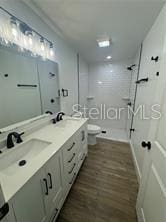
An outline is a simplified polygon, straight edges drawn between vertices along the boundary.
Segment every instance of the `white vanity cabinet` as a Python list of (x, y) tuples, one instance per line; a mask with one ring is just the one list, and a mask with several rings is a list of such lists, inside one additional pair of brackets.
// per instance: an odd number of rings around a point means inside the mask
[(63, 147), (62, 149), (63, 153), (63, 159), (64, 177), (64, 199), (65, 199), (76, 177), (77, 173), (77, 168), (78, 160), (77, 162), (78, 152), (78, 139), (76, 134), (74, 134), (66, 143)]
[(62, 169), (62, 156), (60, 151), (54, 155), (42, 169), (37, 172), (19, 191), (13, 198), (12, 203), (14, 211), (16, 218), (16, 222), (47, 222), (51, 220), (52, 214), (55, 218), (57, 216), (60, 209), (60, 203), (62, 202), (61, 198), (63, 198), (62, 192), (63, 192)]
[[(84, 160), (87, 155), (87, 126), (85, 122), (64, 144), (63, 146), (59, 147), (58, 151), (49, 159), (47, 161), (26, 183), (10, 200), (11, 211), (9, 212), (14, 215), (14, 219), (10, 219), (8, 220), (4, 219), (3, 222), (55, 222), (63, 204), (68, 194)], [(52, 151), (54, 152), (53, 147), (51, 147)]]
[(84, 160), (87, 155), (87, 125), (85, 124), (77, 131), (63, 147), (63, 154), (64, 174), (64, 197), (65, 199), (75, 179)]
[(9, 221), (15, 222), (15, 218), (13, 212), (12, 206), (10, 202), (6, 203), (1, 187), (1, 184), (0, 187), (0, 221), (3, 222), (11, 222)]
[(45, 174), (43, 169), (41, 169), (21, 188), (16, 194), (13, 198), (12, 201), (13, 208), (16, 219), (16, 222), (45, 222), (47, 218), (46, 209), (44, 203), (45, 193), (43, 192), (43, 188), (42, 183), (43, 185), (43, 179), (45, 178)]

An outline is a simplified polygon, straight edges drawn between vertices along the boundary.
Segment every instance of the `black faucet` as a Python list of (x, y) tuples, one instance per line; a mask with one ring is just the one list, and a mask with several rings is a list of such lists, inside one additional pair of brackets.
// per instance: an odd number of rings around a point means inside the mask
[[(44, 113), (52, 115), (54, 114), (50, 111), (47, 111)], [(56, 123), (56, 119), (54, 119), (56, 118), (52, 119), (52, 123), (55, 124)]]
[(13, 137), (17, 138), (16, 139), (16, 143), (22, 143), (23, 141), (21, 137), (22, 134), (23, 136), (24, 132), (19, 134), (20, 133), (14, 132), (12, 132), (8, 134), (7, 139), (7, 148), (9, 149), (14, 147)]
[(63, 118), (63, 114), (64, 115), (66, 114), (63, 112), (59, 112), (56, 117), (56, 120), (57, 122), (63, 120), (62, 116)]
[(50, 111), (47, 111), (44, 113), (52, 115), (54, 114)]

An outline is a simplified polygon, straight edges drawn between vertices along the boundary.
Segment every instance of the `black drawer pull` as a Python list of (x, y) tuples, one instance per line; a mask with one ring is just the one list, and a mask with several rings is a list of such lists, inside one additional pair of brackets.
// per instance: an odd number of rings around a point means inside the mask
[(149, 78), (144, 78), (142, 79), (138, 80), (137, 79), (136, 84), (138, 84), (142, 82), (148, 82)]
[(70, 163), (71, 163), (74, 158), (76, 154), (74, 152), (72, 158), (67, 162)]
[(83, 131), (81, 132), (82, 136), (82, 141), (86, 140), (85, 139), (85, 131)]
[(71, 174), (73, 171), (76, 165), (76, 164), (75, 162), (72, 168), (68, 173)]
[(47, 179), (43, 179), (43, 180), (45, 183), (46, 190), (45, 195), (49, 196), (48, 195), (48, 186)]
[(0, 220), (1, 220), (8, 214), (9, 210), (9, 205), (10, 204), (6, 203), (0, 208)]
[(53, 188), (52, 177), (51, 173), (48, 173), (49, 178), (50, 180), (50, 184), (49, 189), (52, 189)]
[(71, 181), (71, 182), (68, 183), (71, 185), (73, 183), (76, 175), (76, 173), (74, 173), (73, 177)]
[(74, 141), (70, 148), (69, 147), (67, 151), (71, 151), (74, 146), (75, 146), (75, 142)]

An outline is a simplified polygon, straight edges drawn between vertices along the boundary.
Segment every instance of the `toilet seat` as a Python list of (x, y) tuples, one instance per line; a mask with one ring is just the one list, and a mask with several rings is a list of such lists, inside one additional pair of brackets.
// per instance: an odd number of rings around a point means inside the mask
[(101, 128), (100, 127), (96, 125), (88, 124), (88, 134), (99, 134), (101, 132)]

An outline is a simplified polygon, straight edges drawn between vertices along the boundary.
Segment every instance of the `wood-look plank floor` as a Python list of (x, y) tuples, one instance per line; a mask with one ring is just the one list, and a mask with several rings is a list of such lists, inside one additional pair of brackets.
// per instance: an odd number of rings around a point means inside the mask
[(135, 208), (138, 185), (137, 181), (131, 153), (128, 143), (123, 143), (105, 140), (100, 139), (98, 144), (94, 146), (89, 146), (89, 154), (83, 165), (81, 170), (72, 188), (57, 220), (59, 222), (137, 222)]

